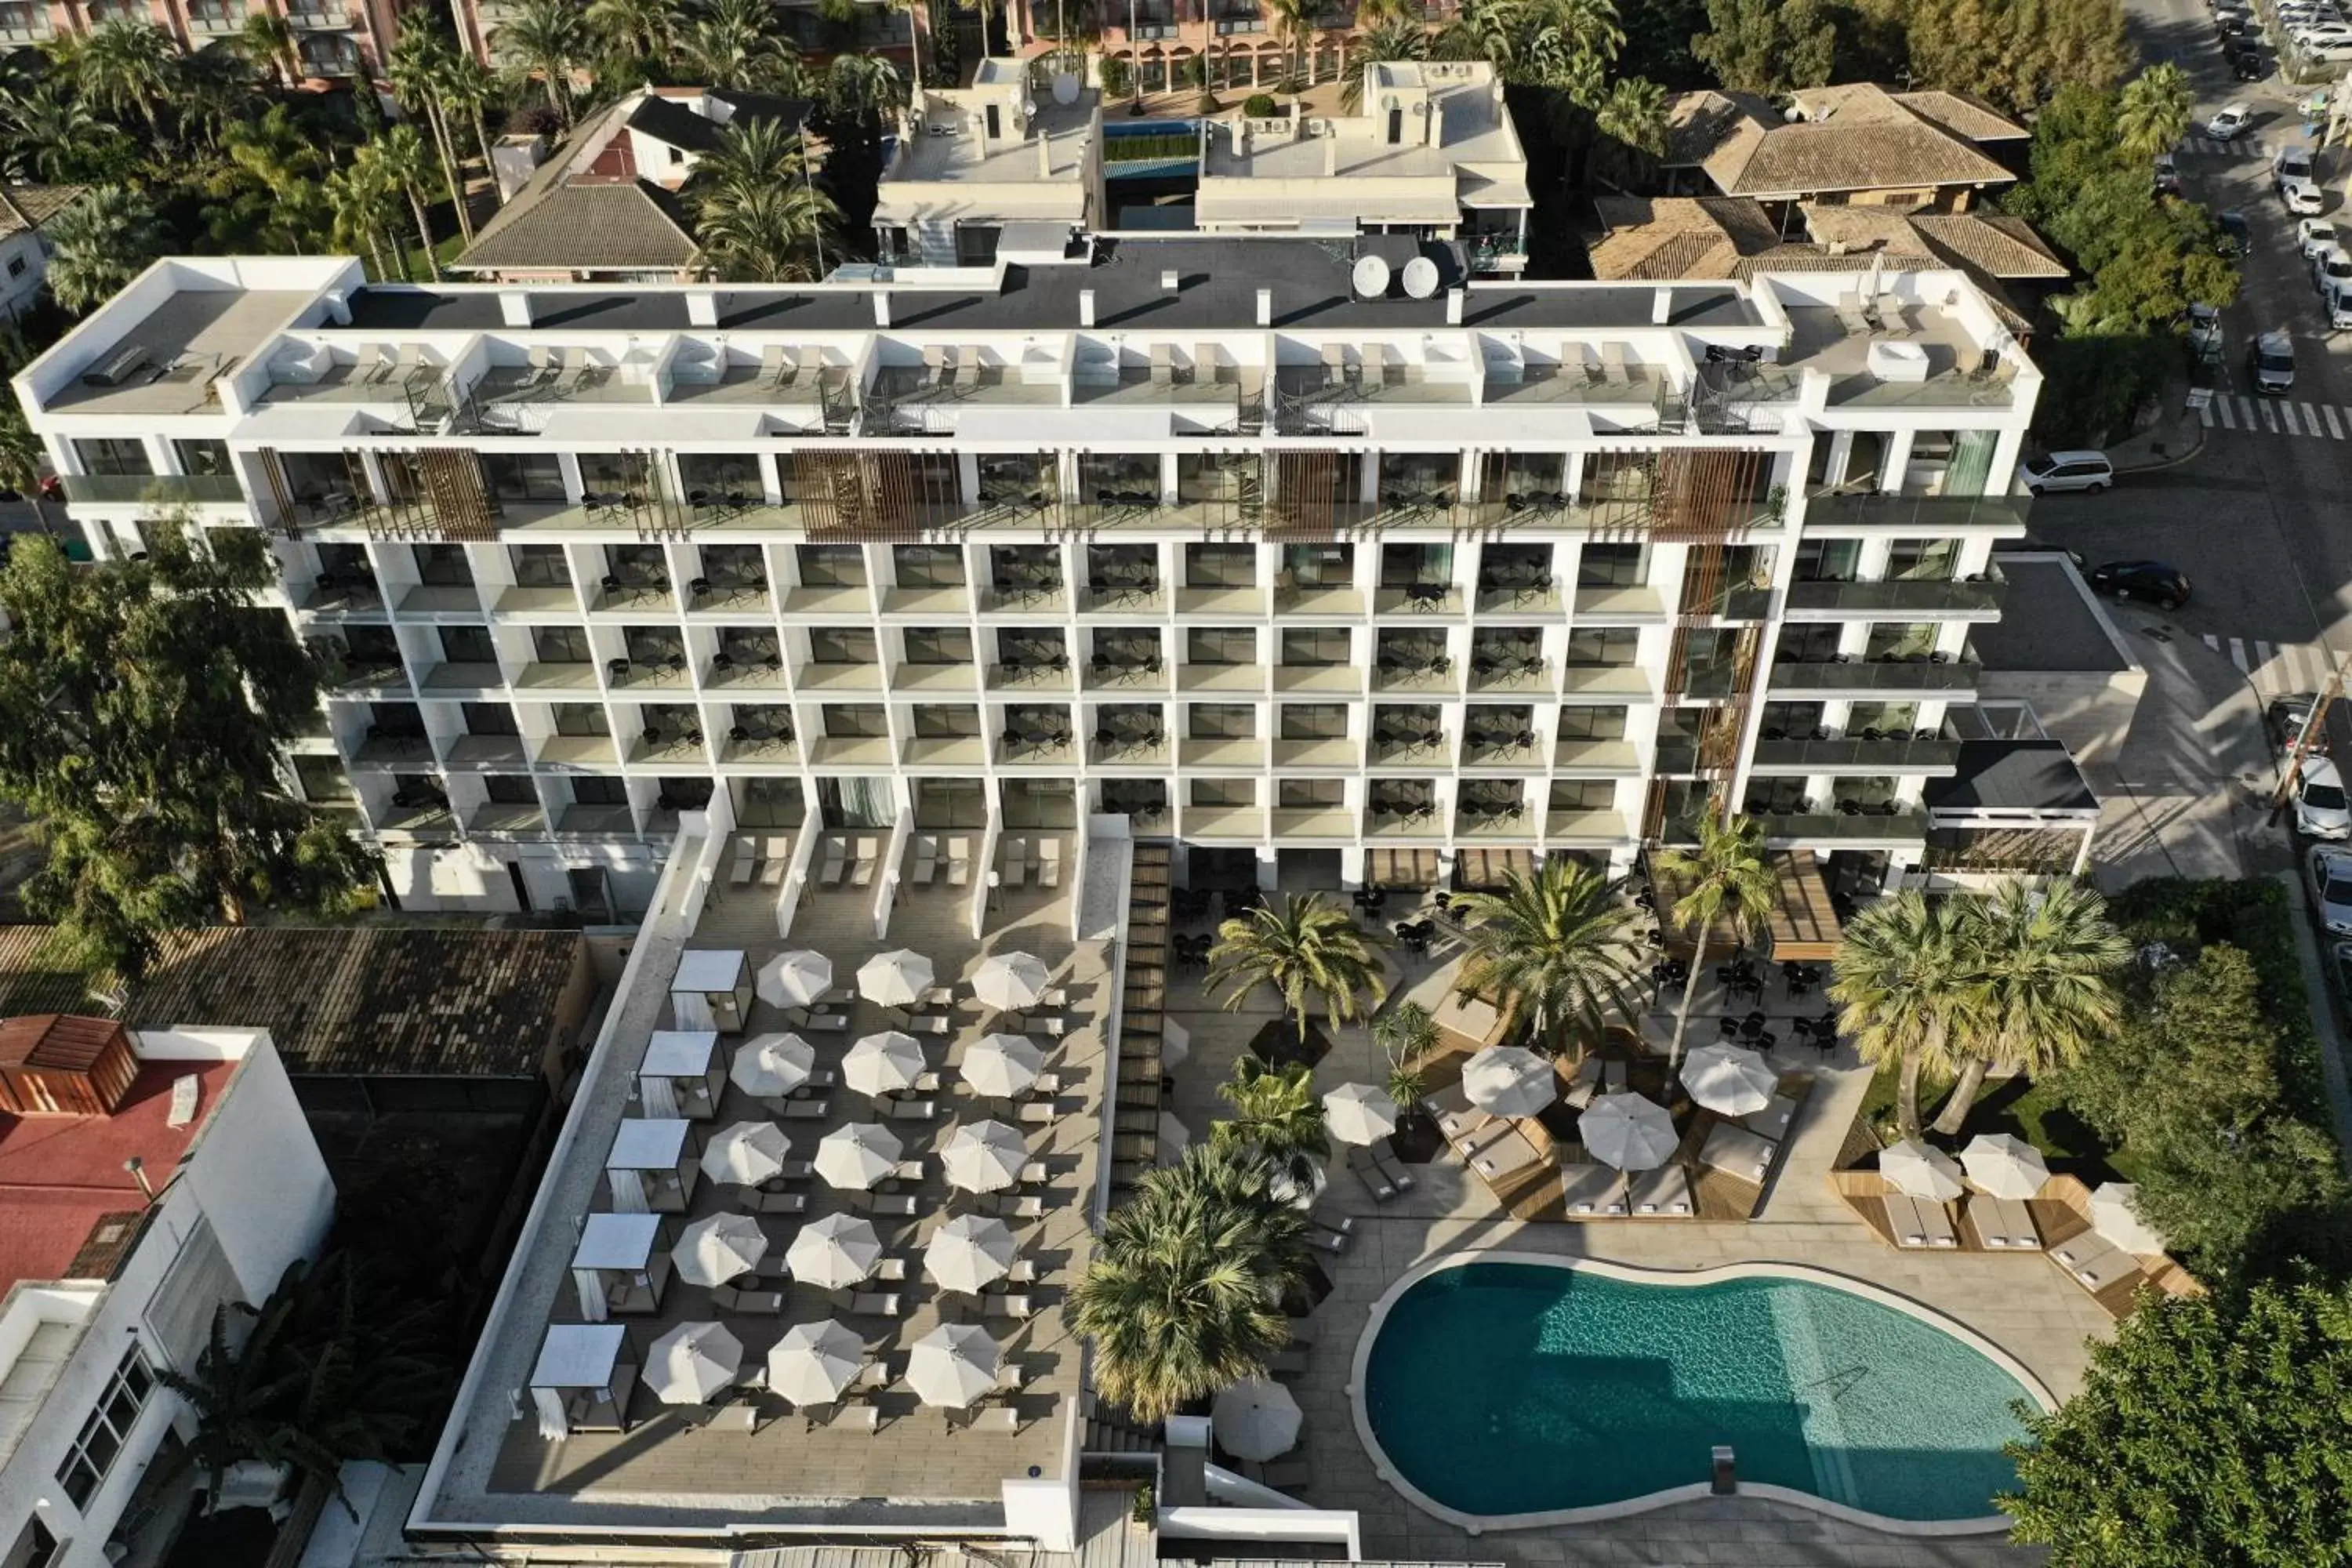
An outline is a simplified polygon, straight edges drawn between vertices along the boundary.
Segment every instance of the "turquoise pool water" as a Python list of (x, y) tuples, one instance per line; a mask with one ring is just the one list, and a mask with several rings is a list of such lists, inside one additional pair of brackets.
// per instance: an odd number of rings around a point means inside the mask
[(1393, 1469), (1420, 1492), (1454, 1510), (1488, 1517), (1588, 1507), (1708, 1480), (1713, 1446), (1732, 1445), (1742, 1482), (1777, 1484), (1889, 1518), (1922, 1521), (1983, 1518), (1997, 1511), (1991, 1497), (2016, 1481), (2001, 1445), (2021, 1433), (2010, 1402), (2032, 1397), (2013, 1376), (1972, 1347), (1923, 1320), (1834, 1287), (1797, 1279), (1749, 1278), (1698, 1286), (1647, 1284), (1572, 1268), (1480, 1262), (1441, 1270), (1413, 1284), (1392, 1305), (1370, 1352), (1363, 1389), (1370, 1425)]

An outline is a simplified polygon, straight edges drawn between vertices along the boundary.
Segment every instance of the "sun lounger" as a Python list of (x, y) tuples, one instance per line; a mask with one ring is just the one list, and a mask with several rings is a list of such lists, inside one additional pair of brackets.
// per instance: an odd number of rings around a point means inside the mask
[(938, 860), (938, 844), (935, 836), (917, 836), (913, 866), (913, 879), (918, 885), (928, 886), (933, 882), (936, 874)]
[(1309, 1208), (1307, 1216), (1311, 1225), (1330, 1231), (1342, 1234), (1352, 1233), (1356, 1222), (1355, 1216), (1340, 1213), (1323, 1203), (1318, 1203)]
[(772, 837), (767, 841), (760, 879), (761, 886), (777, 887), (782, 884), (790, 869), (791, 840), (789, 837)]
[(1348, 1166), (1363, 1183), (1376, 1202), (1387, 1202), (1395, 1196), (1397, 1189), (1389, 1179), (1370, 1150), (1360, 1146), (1349, 1146), (1346, 1156)]
[(1622, 1216), (1627, 1213), (1626, 1180), (1622, 1173), (1608, 1165), (1590, 1163), (1562, 1165), (1564, 1206), (1569, 1215), (1588, 1217)]
[(1032, 1100), (1021, 1104), (1017, 1115), (1018, 1121), (1024, 1125), (1045, 1126), (1054, 1124), (1060, 1117), (1059, 1104), (1052, 1100)]
[(971, 853), (969, 837), (956, 837), (947, 840), (948, 881), (950, 886), (959, 888), (968, 885)]
[(1677, 1164), (1669, 1163), (1640, 1173), (1632, 1179), (1628, 1194), (1630, 1213), (1636, 1217), (1687, 1217), (1695, 1212), (1686, 1173)]
[(1003, 856), (1000, 881), (1003, 889), (1015, 889), (1024, 887), (1027, 864), (1019, 844), (1009, 844)]
[(1599, 1090), (1602, 1077), (1603, 1062), (1599, 1057), (1588, 1056), (1580, 1064), (1560, 1098), (1563, 1102), (1572, 1108), (1580, 1110), (1589, 1106)]
[(1060, 852), (1061, 847), (1058, 840), (1049, 839), (1039, 842), (1036, 847), (1037, 858), (1037, 880), (1040, 887), (1050, 889), (1058, 888), (1061, 869)]
[(902, 1297), (898, 1292), (858, 1291), (852, 1294), (847, 1310), (856, 1315), (872, 1315), (896, 1318), (901, 1315)]
[(782, 1311), (783, 1292), (772, 1290), (743, 1290), (722, 1285), (713, 1289), (713, 1303), (723, 1310), (749, 1315), (777, 1315)]
[(798, 1100), (788, 1102), (782, 1114), (786, 1120), (803, 1121), (824, 1121), (830, 1115), (829, 1100), (822, 1099), (812, 1100)]
[(2039, 1249), (2042, 1244), (2038, 1229), (2027, 1203), (2022, 1200), (1999, 1198), (1990, 1200), (1995, 1213), (1999, 1215), (2011, 1238), (2011, 1247), (2022, 1250)]
[(1294, 1344), (1276, 1352), (1267, 1358), (1267, 1369), (1276, 1379), (1286, 1379), (1304, 1375), (1308, 1369), (1307, 1352)]
[(1404, 1163), (1396, 1154), (1391, 1141), (1383, 1137), (1369, 1147), (1371, 1157), (1381, 1171), (1398, 1192), (1411, 1191), (1416, 1184), (1415, 1178), (1406, 1170)]
[(918, 1158), (898, 1162), (887, 1181), (895, 1184), (919, 1184), (924, 1178), (925, 1171), (922, 1160)]
[(822, 1032), (845, 1032), (848, 1026), (847, 1015), (823, 1013), (805, 1008), (787, 1009), (787, 1019), (800, 1029)]
[(1699, 1160), (1703, 1165), (1760, 1185), (1766, 1178), (1777, 1151), (1777, 1145), (1730, 1121), (1716, 1123), (1700, 1150)]
[(1262, 1466), (1255, 1479), (1261, 1484), (1274, 1489), (1286, 1492), (1302, 1489), (1311, 1482), (1313, 1469), (1304, 1458), (1286, 1458)]
[(936, 1120), (938, 1115), (937, 1100), (894, 1099), (887, 1101), (884, 1112), (887, 1119), (894, 1121), (926, 1121)]
[(1038, 1278), (1037, 1265), (1034, 1259), (1023, 1258), (1015, 1259), (999, 1283), (1005, 1287), (1014, 1288), (1034, 1285)]
[(869, 1192), (855, 1194), (852, 1199), (853, 1206), (864, 1213), (879, 1217), (915, 1218), (919, 1213), (917, 1196), (910, 1194), (887, 1194)]
[(854, 886), (863, 888), (871, 885), (878, 858), (878, 842), (875, 837), (860, 837), (856, 844), (855, 858), (851, 870), (851, 879)]
[(809, 1201), (808, 1194), (801, 1192), (780, 1193), (759, 1190), (753, 1194), (753, 1211), (757, 1213), (798, 1215), (806, 1214)]
[(813, 1180), (814, 1175), (813, 1162), (805, 1160), (783, 1161), (779, 1173), (761, 1185), (771, 1189), (783, 1185), (803, 1183)]
[(1044, 1199), (1036, 1194), (1019, 1194), (1002, 1193), (993, 1195), (993, 1212), (999, 1217), (1022, 1220), (1034, 1220), (1042, 1218), (1044, 1212)]
[(2140, 1271), (2137, 1259), (2095, 1232), (2087, 1232), (2048, 1247), (2048, 1256), (2083, 1286), (2095, 1294)]
[(1514, 1125), (1506, 1124), (1500, 1135), (1482, 1142), (1468, 1157), (1471, 1167), (1490, 1183), (1507, 1180), (1543, 1163), (1539, 1150)]
[(1034, 1306), (1033, 1299), (1028, 1294), (988, 1294), (983, 1300), (982, 1315), (985, 1318), (1005, 1318), (1018, 1321), (1025, 1320), (1034, 1315)]
[(822, 886), (835, 887), (841, 884), (847, 868), (845, 848), (839, 839), (828, 839), (824, 847), (819, 879)]
[[(1966, 1216), (1982, 1247), (1990, 1251), (2040, 1250), (2039, 1237), (2022, 1203), (2009, 1203), (1980, 1192), (1969, 1194), (1963, 1203)], [(2021, 1233), (2014, 1225), (2011, 1207), (2018, 1212), (2014, 1217), (2023, 1219)]]
[(1023, 1022), (1022, 1032), (1030, 1035), (1039, 1035), (1058, 1038), (1066, 1033), (1066, 1022), (1060, 1015), (1029, 1015)]
[(1349, 1239), (1346, 1235), (1310, 1226), (1305, 1231), (1305, 1238), (1310, 1247), (1337, 1255), (1345, 1250)]
[(744, 886), (751, 882), (757, 868), (756, 841), (749, 836), (741, 836), (735, 840), (734, 856), (730, 871), (729, 881), (730, 886)]
[(1777, 1142), (1786, 1137), (1799, 1103), (1790, 1097), (1775, 1094), (1764, 1109), (1741, 1119), (1742, 1126), (1759, 1136)]

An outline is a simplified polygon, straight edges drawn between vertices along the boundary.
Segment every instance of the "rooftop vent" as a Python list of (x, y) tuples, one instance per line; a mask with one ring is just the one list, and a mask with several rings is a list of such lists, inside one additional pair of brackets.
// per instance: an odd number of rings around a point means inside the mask
[(81, 376), (82, 383), (94, 387), (110, 388), (126, 384), (151, 363), (150, 352), (143, 345), (127, 344), (117, 348), (91, 365)]

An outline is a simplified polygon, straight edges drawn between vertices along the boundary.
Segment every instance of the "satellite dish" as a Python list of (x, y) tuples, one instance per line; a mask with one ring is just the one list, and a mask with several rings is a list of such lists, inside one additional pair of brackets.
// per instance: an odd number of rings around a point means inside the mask
[(1368, 299), (1377, 299), (1385, 295), (1391, 282), (1391, 272), (1388, 263), (1378, 255), (1368, 255), (1356, 261), (1352, 272), (1352, 285), (1358, 296)]
[(1440, 284), (1441, 275), (1435, 263), (1427, 257), (1416, 257), (1405, 264), (1402, 276), (1402, 286), (1407, 295), (1414, 300), (1427, 300), (1435, 293)]
[(1050, 89), (1053, 100), (1059, 105), (1067, 106), (1076, 102), (1081, 89), (1079, 78), (1073, 73), (1062, 72), (1054, 75)]

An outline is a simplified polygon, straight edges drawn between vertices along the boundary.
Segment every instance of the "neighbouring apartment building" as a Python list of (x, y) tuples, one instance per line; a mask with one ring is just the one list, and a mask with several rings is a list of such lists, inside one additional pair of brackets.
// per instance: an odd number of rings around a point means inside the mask
[(0, 45), (22, 47), (83, 33), (111, 20), (143, 22), (161, 27), (190, 52), (240, 35), (254, 11), (269, 11), (283, 16), (293, 39), (292, 75), (321, 85), (380, 72), (395, 38), (396, 17), (404, 7), (403, 0), (0, 0)]
[(319, 725), (288, 757), (289, 784), (383, 848), (399, 897), (418, 908), (550, 908), (592, 883), (646, 889), (683, 820), (731, 828), (1054, 828), (1108, 812), (1194, 856), (1249, 864), (1271, 886), (1284, 858), (1308, 857), (1345, 879), (1407, 883), (1569, 853), (1616, 869), (1711, 809), (1741, 808), (1857, 889), (1988, 861), (1969, 847), (1980, 824), (2018, 868), (2079, 867), (2096, 805), (2075, 788), (1974, 790), (1967, 773), (2044, 739), (1979, 712), (1972, 629), (2003, 613), (1994, 542), (2024, 532), (2026, 500), (2007, 494), (2042, 379), (1977, 285), (1951, 268), (1774, 273), (1719, 283), (1463, 282), (1460, 250), (1397, 236), (1023, 241), (1009, 229), (988, 263), (795, 285), (374, 286), (341, 258), (182, 258), (160, 262), (16, 379), (95, 552), (129, 554), (163, 509), (268, 535), (284, 574), (279, 605), (329, 669)]

